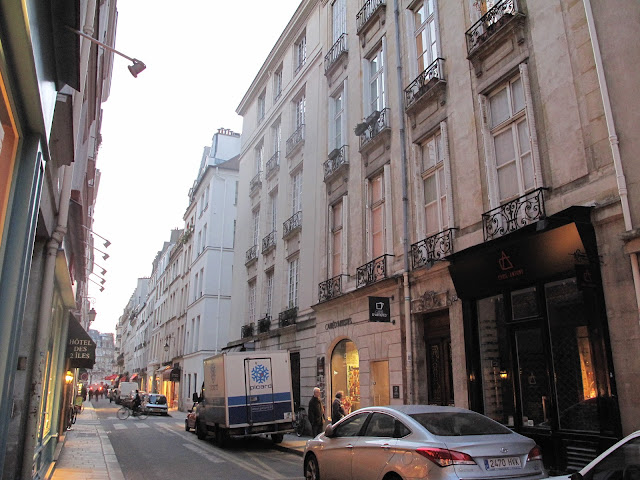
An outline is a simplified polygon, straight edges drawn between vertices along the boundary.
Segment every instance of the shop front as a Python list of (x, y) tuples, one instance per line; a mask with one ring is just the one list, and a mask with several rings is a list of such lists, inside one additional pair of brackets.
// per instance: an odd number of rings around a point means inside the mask
[(470, 400), (470, 407), (537, 441), (543, 450), (545, 464), (553, 471), (574, 471), (582, 467), (621, 436), (621, 431), (600, 273), (600, 260), (588, 209), (573, 207), (526, 229), (453, 255), (449, 269), (458, 295), (463, 302)]

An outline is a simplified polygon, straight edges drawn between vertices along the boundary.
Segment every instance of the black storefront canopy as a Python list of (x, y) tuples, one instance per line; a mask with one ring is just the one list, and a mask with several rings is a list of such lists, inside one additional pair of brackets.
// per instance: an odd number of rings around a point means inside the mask
[(69, 361), (69, 368), (85, 368), (92, 369), (95, 363), (96, 355), (96, 344), (74, 316), (70, 314), (69, 319), (68, 337), (67, 344), (66, 356)]

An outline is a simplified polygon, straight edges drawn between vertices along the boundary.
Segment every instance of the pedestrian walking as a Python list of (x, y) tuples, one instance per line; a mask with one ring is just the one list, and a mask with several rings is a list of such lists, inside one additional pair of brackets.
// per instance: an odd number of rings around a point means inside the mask
[(324, 422), (324, 408), (322, 404), (321, 398), (321, 392), (319, 387), (315, 387), (313, 391), (313, 395), (309, 402), (308, 411), (308, 417), (311, 424), (312, 430), (312, 436), (315, 437), (321, 433), (323, 428)]
[(345, 411), (342, 405), (342, 401), (343, 393), (342, 391), (338, 391), (335, 396), (335, 398), (332, 404), (332, 423), (334, 424), (343, 417), (345, 416)]
[(90, 387), (88, 392), (89, 396), (89, 400), (91, 401), (93, 397), (93, 389)]

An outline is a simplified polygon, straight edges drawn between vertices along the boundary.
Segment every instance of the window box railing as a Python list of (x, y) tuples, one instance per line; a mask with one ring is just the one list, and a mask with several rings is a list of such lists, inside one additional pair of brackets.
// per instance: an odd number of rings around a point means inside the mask
[(363, 132), (359, 134), (360, 140), (360, 150), (379, 134), (390, 127), (389, 117), (390, 115), (388, 107), (379, 112), (376, 111), (369, 116), (365, 122), (367, 125)]
[(264, 333), (269, 332), (271, 324), (271, 316), (267, 314), (262, 318), (258, 320), (258, 325), (257, 329), (258, 333)]
[(297, 128), (291, 136), (287, 139), (286, 144), (286, 156), (289, 156), (297, 147), (303, 143), (304, 139), (304, 123)]
[(342, 287), (342, 277), (347, 275), (342, 274), (334, 277), (323, 282), (319, 283), (318, 289), (318, 293), (319, 303), (341, 296), (343, 294)]
[(468, 55), (470, 55), (479, 47), (500, 30), (505, 25), (516, 17), (524, 17), (523, 13), (516, 0), (502, 0), (489, 10), (465, 33), (467, 46)]
[(267, 162), (265, 168), (265, 175), (267, 178), (271, 176), (279, 167), (280, 163), (280, 158), (279, 151), (276, 151), (272, 156)]
[(444, 81), (444, 59), (440, 58), (437, 58), (404, 90), (405, 94), (405, 109), (408, 109), (421, 98), (431, 92), (436, 85)]
[(357, 268), (356, 275), (356, 288), (363, 287), (375, 283), (388, 277), (387, 258), (393, 255), (385, 254), (369, 262), (362, 266)]
[(302, 211), (298, 211), (292, 216), (283, 223), (283, 239), (285, 239), (302, 228)]
[(531, 192), (482, 214), (482, 218), (484, 239), (486, 241), (506, 235), (526, 226), (546, 218), (543, 191), (546, 188), (539, 188)]
[(442, 260), (453, 252), (453, 233), (454, 229), (447, 229), (411, 245), (411, 250), (412, 268), (415, 269), (427, 265), (432, 264), (438, 260)]
[(255, 324), (251, 323), (250, 324), (241, 326), (241, 338), (246, 338), (250, 337), (254, 335), (254, 325)]
[(245, 265), (247, 265), (257, 260), (257, 253), (258, 255), (257, 245), (255, 245), (248, 249), (245, 256)]
[(367, 0), (359, 11), (356, 16), (357, 26), (357, 32), (358, 34), (367, 26), (369, 22), (374, 16), (378, 10), (383, 7), (386, 8), (386, 0)]
[(333, 45), (329, 51), (324, 58), (324, 70), (326, 75), (338, 61), (342, 55), (348, 53), (347, 40), (347, 34), (343, 33)]
[(274, 230), (263, 238), (262, 241), (262, 253), (264, 254), (276, 247), (276, 231)]
[(250, 191), (253, 191), (261, 186), (261, 171), (260, 171), (251, 179), (250, 184)]
[(335, 149), (329, 153), (329, 159), (323, 163), (324, 171), (324, 181), (327, 181), (331, 177), (339, 170), (344, 166), (348, 165), (347, 150), (347, 146), (343, 145), (342, 147)]
[(295, 324), (297, 319), (298, 307), (296, 306), (288, 309), (284, 311), (279, 313), (279, 327), (281, 328), (289, 326)]

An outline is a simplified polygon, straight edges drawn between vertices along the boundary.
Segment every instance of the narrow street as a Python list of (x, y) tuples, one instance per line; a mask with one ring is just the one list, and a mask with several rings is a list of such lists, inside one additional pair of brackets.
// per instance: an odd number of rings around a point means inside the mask
[(278, 479), (302, 479), (302, 459), (297, 455), (277, 450), (268, 438), (257, 438), (234, 440), (224, 449), (218, 448), (211, 440), (199, 441), (194, 433), (185, 431), (184, 425), (185, 413), (173, 411), (169, 416), (151, 416), (143, 420), (131, 417), (125, 420), (118, 420), (115, 413), (119, 407), (104, 400), (93, 403), (100, 422), (108, 436), (126, 480), (134, 480), (192, 478), (229, 480)]

